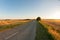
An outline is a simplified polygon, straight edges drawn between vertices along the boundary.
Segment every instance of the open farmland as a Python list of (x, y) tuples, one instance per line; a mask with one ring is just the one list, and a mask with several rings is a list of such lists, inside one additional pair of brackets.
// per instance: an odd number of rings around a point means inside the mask
[(31, 20), (26, 20), (14, 19), (3, 19), (5, 20), (0, 20), (0, 31), (13, 28), (17, 26), (21, 25)]
[(58, 19), (45, 19), (47, 20), (43, 20), (41, 21), (43, 25), (47, 28), (49, 33), (51, 33), (51, 34), (54, 38), (56, 40), (60, 40), (60, 20)]

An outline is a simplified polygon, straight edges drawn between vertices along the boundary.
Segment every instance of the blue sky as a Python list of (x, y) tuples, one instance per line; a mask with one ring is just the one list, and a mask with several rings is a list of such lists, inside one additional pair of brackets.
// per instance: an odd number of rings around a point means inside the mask
[(44, 18), (49, 19), (47, 18), (52, 19), (60, 19), (60, 1), (58, 0), (0, 0), (0, 19), (13, 18), (24, 18), (22, 19), (27, 18), (35, 18), (39, 16), (42, 18)]

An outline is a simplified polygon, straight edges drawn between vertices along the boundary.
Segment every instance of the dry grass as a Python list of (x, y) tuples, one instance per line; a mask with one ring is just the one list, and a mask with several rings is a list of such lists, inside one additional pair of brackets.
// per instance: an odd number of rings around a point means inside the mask
[(59, 27), (60, 24), (60, 20), (42, 20), (41, 23), (47, 28), (49, 33), (53, 36), (55, 40), (60, 40), (60, 28), (59, 30), (60, 26)]
[(31, 20), (22, 20), (14, 19), (16, 20), (9, 19), (11, 20), (0, 20), (0, 31), (1, 31), (5, 30), (10, 29), (23, 24)]
[(17, 22), (26, 22), (30, 20), (0, 20), (0, 25), (4, 25), (13, 24)]

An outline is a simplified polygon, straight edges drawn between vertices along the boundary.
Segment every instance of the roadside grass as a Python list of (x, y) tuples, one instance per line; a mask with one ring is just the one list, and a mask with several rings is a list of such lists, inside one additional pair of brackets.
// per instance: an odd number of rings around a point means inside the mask
[(60, 32), (59, 32), (50, 25), (47, 24), (43, 22), (41, 22), (45, 27), (46, 28), (47, 28), (49, 33), (53, 36), (54, 40), (60, 40)]
[(28, 22), (19, 22), (15, 23), (6, 25), (0, 25), (0, 31), (3, 31), (7, 29), (11, 29), (17, 27), (26, 23)]
[(47, 28), (43, 27), (45, 26), (43, 25), (39, 22), (37, 22), (36, 34), (36, 36), (35, 40), (54, 40), (54, 39), (50, 33), (49, 33)]

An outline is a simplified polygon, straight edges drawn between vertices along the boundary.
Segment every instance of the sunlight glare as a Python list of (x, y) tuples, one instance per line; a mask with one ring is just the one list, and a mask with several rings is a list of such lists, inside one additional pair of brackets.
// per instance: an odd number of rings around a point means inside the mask
[(52, 17), (55, 19), (60, 19), (60, 12), (57, 12), (53, 14)]

